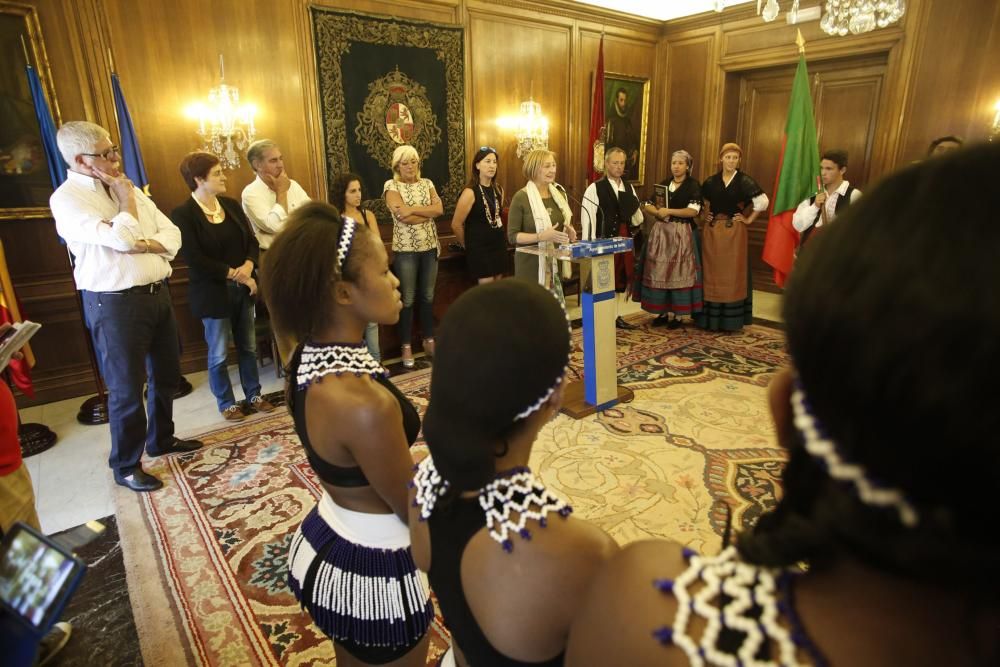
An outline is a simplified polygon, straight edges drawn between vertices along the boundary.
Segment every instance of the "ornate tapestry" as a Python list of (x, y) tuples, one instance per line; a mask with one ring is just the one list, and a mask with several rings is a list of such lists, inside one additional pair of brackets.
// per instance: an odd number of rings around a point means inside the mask
[(352, 171), (361, 177), (366, 207), (374, 211), (382, 224), (389, 222), (389, 214), (381, 198), (383, 182), (391, 177), (391, 154), (397, 146), (409, 143), (421, 156), (421, 175), (432, 181), (444, 203), (446, 214), (451, 212), (465, 181), (465, 134), (463, 28), (317, 7), (311, 7), (329, 187), (340, 172)]

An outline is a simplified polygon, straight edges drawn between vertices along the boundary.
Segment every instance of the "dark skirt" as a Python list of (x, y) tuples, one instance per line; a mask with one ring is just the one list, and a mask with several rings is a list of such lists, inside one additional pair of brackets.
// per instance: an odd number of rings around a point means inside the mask
[(738, 301), (723, 303), (705, 301), (705, 322), (704, 327), (709, 330), (728, 331), (736, 331), (741, 330), (743, 326), (752, 324), (753, 315), (752, 281), (748, 265), (747, 272), (747, 296), (743, 299)]
[(495, 229), (484, 223), (469, 226), (466, 231), (466, 256), (468, 269), (471, 276), (475, 280), (507, 273), (509, 269), (509, 256), (505, 229), (502, 227)]
[[(433, 619), (433, 609), (425, 579), (415, 566), (408, 544), (408, 528), (393, 515), (365, 515), (340, 508), (325, 493), (319, 503), (307, 516), (292, 539), (288, 555), (289, 583), (291, 590), (319, 628), (358, 659), (371, 664), (391, 662), (403, 656), (421, 641)], [(366, 533), (370, 531), (374, 540), (366, 545)]]

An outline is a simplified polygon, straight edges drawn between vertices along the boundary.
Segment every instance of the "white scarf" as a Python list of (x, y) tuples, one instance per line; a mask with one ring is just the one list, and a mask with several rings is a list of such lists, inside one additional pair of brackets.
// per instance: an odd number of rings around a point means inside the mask
[[(545, 206), (538, 188), (534, 182), (529, 180), (525, 187), (535, 225), (536, 233), (540, 234), (553, 226), (548, 212)], [(553, 183), (548, 186), (549, 193), (553, 201), (562, 212), (565, 226), (571, 225), (572, 214), (567, 201), (560, 190)], [(549, 288), (545, 281), (545, 265), (544, 260), (549, 259), (553, 280), (558, 271), (558, 260), (553, 256), (547, 257), (543, 255), (539, 257), (538, 268), (538, 283), (544, 287)], [(539, 242), (539, 249), (547, 254), (552, 248), (550, 242)]]

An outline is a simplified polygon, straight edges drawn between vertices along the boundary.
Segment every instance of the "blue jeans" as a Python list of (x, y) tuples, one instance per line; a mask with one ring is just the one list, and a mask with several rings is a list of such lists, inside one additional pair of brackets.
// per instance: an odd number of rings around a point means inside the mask
[(420, 252), (395, 252), (393, 270), (400, 282), (400, 290), (403, 307), (400, 314), (399, 326), (402, 345), (411, 344), (412, 340), (413, 306), (418, 296), (420, 300), (420, 320), (423, 338), (432, 338), (434, 329), (433, 308), (435, 286), (438, 267), (437, 251), (434, 249)]
[(246, 288), (230, 281), (228, 285), (230, 314), (228, 318), (202, 318), (208, 351), (208, 370), (210, 387), (221, 412), (236, 403), (226, 363), (229, 340), (233, 338), (237, 350), (239, 374), (245, 398), (249, 401), (260, 395), (261, 389), (257, 364), (254, 310), (254, 303)]
[[(92, 337), (101, 374), (108, 390), (108, 405), (111, 440), (110, 467), (120, 476), (130, 475), (138, 467), (144, 450), (154, 455), (168, 451), (173, 442), (174, 428), (172, 417), (173, 396), (179, 384), (180, 372), (178, 338), (169, 289), (164, 285), (157, 294), (117, 294), (82, 291), (86, 323)], [(144, 381), (148, 387), (148, 399), (144, 408), (142, 391)]]
[(381, 361), (381, 357), (379, 339), (379, 326), (377, 323), (369, 322), (366, 327), (364, 338), (368, 350), (375, 359), (377, 361)]

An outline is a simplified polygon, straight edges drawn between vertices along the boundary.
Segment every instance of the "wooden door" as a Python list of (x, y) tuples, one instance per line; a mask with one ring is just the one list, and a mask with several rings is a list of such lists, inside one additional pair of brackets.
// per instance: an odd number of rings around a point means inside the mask
[[(886, 64), (884, 56), (874, 57), (868, 56), (809, 65), (820, 153), (827, 149), (840, 148), (848, 151), (849, 161), (846, 178), (862, 191), (867, 185)], [(782, 139), (796, 66), (790, 66), (738, 73), (730, 79), (739, 95), (739, 113), (734, 127), (723, 127), (723, 140), (734, 135), (744, 152), (741, 168), (756, 180), (771, 198), (774, 194)], [(772, 269), (761, 260), (767, 225), (766, 215), (760, 215), (749, 231), (750, 260), (755, 288), (767, 291), (780, 291), (774, 283)]]

